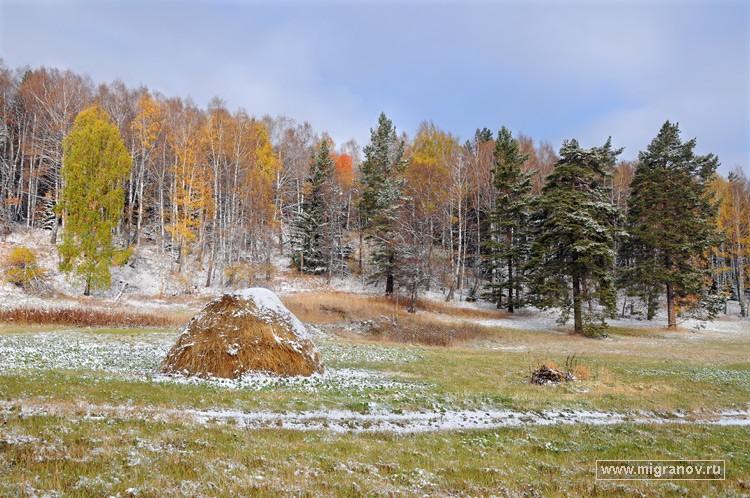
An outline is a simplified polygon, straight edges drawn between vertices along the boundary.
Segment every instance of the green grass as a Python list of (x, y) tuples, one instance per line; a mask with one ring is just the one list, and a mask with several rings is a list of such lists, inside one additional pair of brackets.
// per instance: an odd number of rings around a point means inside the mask
[[(623, 425), (604, 427), (574, 426), (437, 433), (403, 436), (380, 434), (338, 434), (276, 430), (247, 431), (225, 426), (198, 426), (159, 422), (71, 420), (52, 417), (11, 417), (4, 425), (4, 434), (37, 438), (33, 443), (0, 444), (0, 496), (22, 495), (30, 490), (59, 492), (68, 497), (128, 495), (128, 489), (137, 488), (137, 496), (296, 496), (421, 496), (459, 495), (482, 496), (744, 496), (750, 486), (750, 451), (747, 445), (747, 429), (693, 426), (639, 426)], [(726, 459), (728, 480), (719, 482), (606, 482), (594, 480), (594, 460), (607, 458)]]
[[(435, 407), (466, 408), (486, 407), (531, 410), (559, 407), (619, 411), (648, 410), (661, 411), (709, 409), (744, 408), (750, 401), (750, 363), (699, 362), (679, 359), (669, 360), (618, 353), (591, 353), (577, 356), (579, 363), (588, 367), (592, 376), (588, 380), (557, 386), (535, 386), (528, 383), (530, 369), (541, 362), (551, 360), (562, 366), (567, 355), (542, 352), (515, 352), (409, 346), (390, 344), (364, 344), (341, 341), (322, 341), (324, 359), (329, 368), (365, 369), (378, 372), (398, 383), (384, 387), (339, 388), (334, 381), (312, 394), (307, 386), (274, 387), (258, 390), (233, 390), (215, 386), (149, 382), (91, 370), (23, 370), (0, 374), (0, 399), (39, 398), (67, 401), (81, 400), (93, 403), (132, 403), (149, 406), (283, 410), (330, 408), (365, 407), (371, 404), (398, 410), (416, 410)], [(89, 333), (115, 335), (129, 341), (146, 331), (122, 329), (99, 329)]]
[(46, 325), (36, 324), (2, 323), (0, 323), (0, 335), (5, 334), (33, 333), (51, 331), (58, 331), (62, 328), (58, 325), (44, 324)]
[(399, 370), (418, 380), (431, 380), (436, 383), (438, 393), (454, 397), (498, 399), (508, 406), (518, 409), (538, 409), (555, 406), (610, 410), (654, 409), (663, 410), (710, 408), (714, 409), (743, 406), (750, 402), (750, 363), (723, 365), (677, 361), (667, 362), (630, 355), (600, 353), (579, 356), (578, 361), (592, 371), (592, 379), (555, 387), (541, 387), (529, 385), (527, 381), (531, 367), (549, 359), (560, 365), (564, 364), (566, 356), (551, 354), (493, 353), (471, 350), (431, 350), (426, 352), (424, 360), (403, 365)]

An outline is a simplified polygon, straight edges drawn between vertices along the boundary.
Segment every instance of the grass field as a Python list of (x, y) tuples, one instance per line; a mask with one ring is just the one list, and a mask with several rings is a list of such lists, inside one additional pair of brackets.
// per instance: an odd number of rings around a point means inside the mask
[[(242, 496), (251, 495), (420, 496), (451, 495), (478, 496), (744, 496), (750, 491), (750, 459), (746, 428), (685, 426), (535, 427), (497, 431), (460, 431), (403, 436), (388, 434), (339, 434), (277, 430), (248, 431), (229, 427), (202, 427), (154, 421), (144, 422), (76, 419), (42, 416), (11, 420), (3, 430), (21, 442), (2, 444), (0, 495), (10, 496), (55, 490), (66, 496)], [(728, 480), (720, 482), (612, 482), (594, 481), (594, 460), (610, 458), (642, 458), (645, 454), (652, 458), (683, 458), (687, 455), (722, 458), (728, 460)]]
[[(401, 495), (530, 496), (747, 496), (750, 492), (750, 428), (703, 423), (725, 410), (747, 411), (750, 403), (750, 334), (612, 329), (607, 340), (584, 339), (556, 331), (531, 331), (478, 327), (470, 334), (458, 335), (449, 347), (402, 343), (403, 336), (379, 338), (358, 335), (349, 325), (359, 311), (370, 320), (392, 305), (386, 302), (355, 310), (330, 311), (327, 298), (316, 298), (318, 304), (289, 303), (302, 318), (320, 327), (315, 337), (327, 368), (326, 374), (308, 379), (283, 379), (259, 374), (236, 381), (197, 381), (159, 375), (156, 369), (177, 335), (176, 328), (87, 328), (13, 324), (0, 326), (0, 496), (64, 495), (73, 496)], [(371, 431), (367, 424), (381, 416), (503, 411), (531, 414), (563, 409), (633, 415), (648, 413), (654, 423), (625, 421), (604, 425), (527, 425), (478, 430)], [(594, 481), (594, 460), (610, 458), (667, 458), (726, 459), (728, 480), (716, 482)], [(205, 413), (271, 414), (346, 414), (355, 421), (351, 431), (316, 425), (298, 430), (273, 428), (247, 429), (233, 419), (214, 420)], [(572, 355), (588, 374), (587, 379), (556, 386), (529, 385), (530, 370), (541, 363), (563, 364)], [(437, 306), (410, 318), (396, 310), (395, 316), (417, 331), (420, 319), (434, 333), (438, 315), (448, 313)], [(462, 328), (461, 320), (486, 319), (483, 313), (461, 312), (453, 323), (439, 317), (443, 327)], [(179, 415), (199, 412), (201, 419)]]

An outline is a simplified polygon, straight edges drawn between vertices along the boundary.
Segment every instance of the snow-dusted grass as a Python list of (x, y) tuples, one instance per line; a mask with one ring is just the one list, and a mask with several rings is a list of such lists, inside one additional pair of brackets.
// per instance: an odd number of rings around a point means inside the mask
[(252, 398), (251, 392), (263, 391), (271, 396), (278, 392), (302, 396), (326, 392), (340, 394), (342, 403), (354, 395), (366, 398), (381, 393), (396, 397), (424, 388), (423, 384), (361, 368), (362, 363), (379, 364), (403, 361), (414, 361), (420, 357), (416, 353), (375, 345), (349, 345), (322, 340), (320, 346), (324, 359), (330, 360), (329, 366), (324, 373), (306, 377), (282, 377), (260, 373), (249, 373), (238, 379), (208, 379), (160, 374), (157, 370), (175, 339), (177, 333), (173, 330), (107, 329), (77, 330), (0, 334), (0, 385), (4, 375), (20, 380), (27, 377), (31, 383), (49, 376), (58, 380), (66, 376), (71, 384), (84, 384), (96, 378), (97, 388), (104, 396), (111, 391), (101, 387), (102, 383), (110, 383), (137, 390), (148, 384), (163, 386), (165, 390), (178, 390), (183, 386), (205, 391), (240, 391)]
[(281, 391), (313, 394), (323, 391), (343, 391), (355, 395), (365, 395), (371, 391), (398, 390), (405, 392), (417, 390), (423, 387), (416, 384), (392, 380), (385, 376), (376, 372), (359, 369), (335, 368), (326, 370), (323, 374), (315, 374), (308, 376), (281, 377), (273, 374), (257, 373), (248, 373), (237, 379), (212, 378), (208, 379), (175, 375), (156, 374), (151, 378), (152, 382), (215, 387), (239, 390), (260, 391)]
[[(610, 339), (594, 340), (569, 335), (563, 331), (534, 331), (483, 326), (484, 334), (452, 348), (369, 341), (360, 336), (329, 335), (323, 331), (347, 324), (324, 321), (325, 326), (308, 328), (324, 359), (327, 373), (307, 378), (283, 378), (255, 373), (234, 381), (162, 376), (155, 371), (176, 338), (177, 329), (93, 329), (0, 325), (0, 495), (126, 496), (369, 495), (632, 496), (741, 495), (750, 483), (750, 458), (746, 452), (747, 425), (750, 406), (750, 337), (742, 332), (673, 332), (613, 327)], [(595, 458), (688, 458), (726, 458), (729, 480), (718, 483), (596, 483), (592, 477)], [(544, 360), (562, 363), (573, 353), (592, 373), (591, 379), (558, 386), (532, 386), (527, 381), (530, 367)], [(425, 326), (434, 323), (436, 312), (423, 312)]]
[[(364, 413), (411, 411), (482, 410), (546, 410), (560, 408), (587, 410), (630, 412), (643, 409), (655, 411), (744, 409), (750, 401), (750, 366), (745, 362), (750, 352), (750, 338), (690, 339), (685, 336), (621, 336), (598, 341), (562, 334), (542, 334), (501, 330), (462, 348), (423, 347), (385, 343), (375, 343), (318, 334), (316, 340), (327, 368), (324, 374), (307, 377), (282, 378), (253, 372), (235, 380), (191, 378), (158, 374), (158, 367), (177, 336), (176, 330), (107, 329), (71, 330), (0, 333), (0, 389), (9, 399), (44, 398), (118, 404), (124, 399), (142, 405), (210, 409), (240, 408), (244, 410), (352, 410)], [(592, 373), (589, 380), (548, 388), (528, 385), (530, 367), (548, 360), (562, 365), (568, 355), (574, 355)]]
[(143, 378), (152, 374), (155, 368), (164, 357), (174, 336), (174, 331), (130, 329), (71, 329), (45, 332), (15, 334), (11, 333), (0, 334), (0, 373), (60, 370), (76, 370), (111, 373), (116, 373), (132, 379)]
[[(685, 425), (532, 426), (494, 430), (427, 433), (412, 435), (289, 431), (274, 429), (249, 431), (240, 426), (209, 423), (197, 430), (195, 425), (166, 420), (116, 419), (95, 417), (3, 414), (4, 434), (0, 439), (0, 495), (129, 496), (566, 496), (620, 497), (641, 496), (741, 496), (746, 492), (750, 466), (746, 445), (747, 428)], [(688, 457), (727, 459), (727, 481), (659, 482), (654, 481), (598, 482), (593, 479), (595, 459), (647, 458), (680, 459)]]

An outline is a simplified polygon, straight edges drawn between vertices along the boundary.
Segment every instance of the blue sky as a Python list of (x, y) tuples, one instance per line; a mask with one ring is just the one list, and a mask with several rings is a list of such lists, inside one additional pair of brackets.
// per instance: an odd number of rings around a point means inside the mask
[(502, 125), (558, 147), (564, 138), (577, 138), (585, 145), (601, 144), (611, 134), (615, 145), (625, 147), (624, 158), (635, 158), (667, 118), (680, 123), (684, 137), (697, 137), (699, 151), (719, 154), (724, 173), (737, 166), (750, 170), (750, 2), (569, 2), (565, 1), (507, 2), (212, 2), (16, 1), (0, 0), (0, 55), (8, 66), (57, 66), (85, 73), (97, 82), (120, 79), (133, 86), (142, 84), (169, 96), (190, 96), (201, 106), (217, 95), (232, 108), (241, 107), (256, 115), (284, 114), (329, 132), (339, 144), (350, 137), (365, 143), (381, 109), (403, 130), (412, 135), (421, 121), (430, 120), (465, 140), (480, 126), (496, 130)]

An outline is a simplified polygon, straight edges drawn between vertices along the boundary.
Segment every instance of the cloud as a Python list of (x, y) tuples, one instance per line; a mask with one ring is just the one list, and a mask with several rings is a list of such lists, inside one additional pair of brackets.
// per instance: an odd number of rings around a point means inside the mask
[(233, 96), (233, 104), (242, 106), (258, 115), (268, 114), (272, 115), (285, 114), (299, 121), (308, 121), (318, 130), (326, 130), (337, 143), (343, 143), (360, 130), (367, 129), (367, 111), (363, 108), (361, 100), (345, 86), (336, 84), (335, 75), (327, 74), (316, 65), (317, 59), (316, 55), (301, 33), (290, 26), (285, 25), (267, 30), (254, 38), (254, 43), (241, 53), (232, 54), (230, 58), (209, 73), (206, 83), (207, 88), (218, 88)]
[[(750, 7), (746, 4), (669, 4), (643, 5), (620, 3), (603, 5), (543, 7), (536, 11), (525, 11), (521, 17), (512, 19), (515, 27), (502, 31), (483, 47), (486, 53), (496, 53), (496, 63), (509, 63), (531, 83), (528, 87), (547, 94), (546, 109), (529, 110), (540, 122), (547, 111), (556, 124), (536, 131), (556, 143), (575, 136), (590, 145), (601, 143), (611, 135), (615, 144), (627, 147), (623, 157), (634, 158), (655, 135), (665, 120), (680, 122), (684, 138), (697, 137), (699, 151), (719, 154), (725, 172), (739, 165), (750, 166), (750, 36)], [(487, 36), (483, 33), (477, 33), (477, 41)], [(513, 50), (501, 50), (512, 45)]]
[[(312, 123), (319, 131), (327, 130), (339, 144), (352, 136), (365, 143), (381, 109), (386, 111), (399, 128), (413, 133), (421, 120), (429, 119), (460, 136), (469, 137), (477, 127), (505, 125), (556, 145), (570, 136), (593, 145), (612, 135), (614, 143), (627, 147), (625, 156), (635, 157), (667, 119), (680, 122), (685, 137), (697, 136), (699, 149), (719, 153), (725, 172), (736, 164), (750, 165), (750, 5), (739, 2), (655, 2), (648, 4), (626, 2), (422, 3), (230, 3), (216, 7), (205, 3), (107, 3), (69, 2), (62, 4), (0, 3), (0, 52), (10, 65), (57, 65), (90, 74), (96, 82), (121, 78), (130, 85), (144, 84), (168, 95), (191, 96), (201, 105), (218, 95), (231, 107), (243, 107), (253, 114), (282, 114)], [(28, 37), (27, 26), (34, 26), (34, 37)]]

